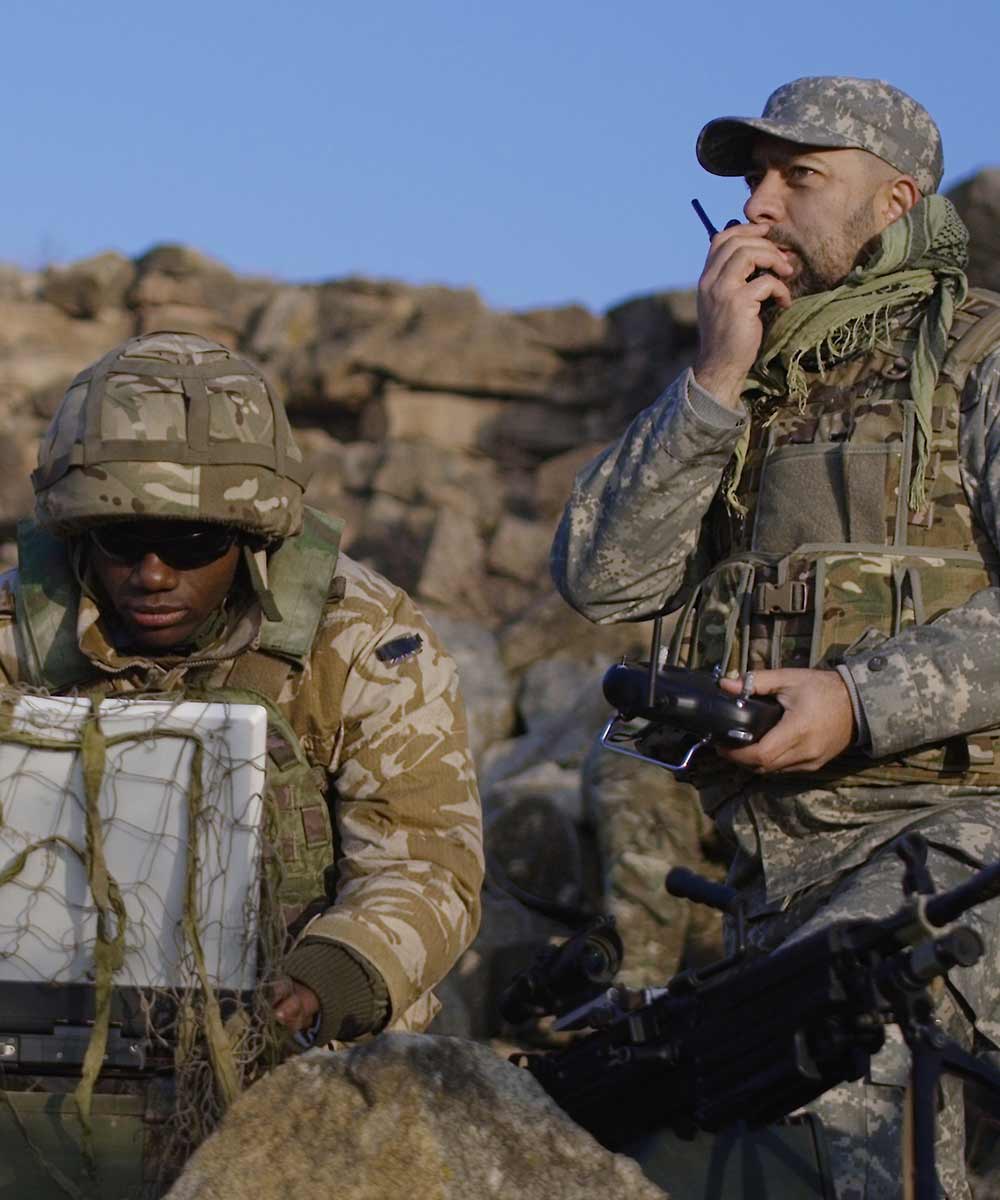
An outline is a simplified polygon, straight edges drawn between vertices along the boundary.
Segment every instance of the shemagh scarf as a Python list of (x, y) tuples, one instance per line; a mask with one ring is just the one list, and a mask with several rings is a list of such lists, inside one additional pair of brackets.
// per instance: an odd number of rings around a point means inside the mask
[[(809, 387), (807, 368), (823, 378), (829, 367), (860, 352), (872, 351), (881, 338), (888, 336), (892, 316), (922, 300), (927, 300), (911, 365), (910, 386), (915, 408), (915, 459), (908, 499), (910, 509), (919, 510), (925, 503), (925, 473), (928, 460), (932, 399), (948, 346), (948, 336), (956, 312), (967, 295), (968, 232), (951, 201), (935, 194), (922, 198), (906, 215), (886, 227), (864, 264), (854, 268), (840, 285), (829, 291), (799, 298), (776, 318), (767, 331), (757, 359), (745, 385), (742, 397), (753, 415), (767, 421), (776, 398), (804, 407)], [(740, 509), (736, 491), (749, 443), (749, 423), (738, 446), (724, 492), (729, 503)]]

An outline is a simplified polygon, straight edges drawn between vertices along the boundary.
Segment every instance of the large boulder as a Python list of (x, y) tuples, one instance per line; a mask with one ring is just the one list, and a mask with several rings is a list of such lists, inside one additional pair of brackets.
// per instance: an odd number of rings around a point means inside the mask
[(122, 307), (127, 292), (135, 276), (136, 266), (119, 252), (109, 251), (64, 267), (50, 267), (45, 273), (41, 296), (72, 317), (95, 318), (105, 309)]
[[(359, 502), (358, 498), (345, 494), (333, 500), (333, 510), (347, 522), (342, 547), (354, 558), (383, 573), (395, 584), (414, 594), (424, 574), (429, 545), (440, 519), (434, 509), (423, 505), (408, 505), (390, 496), (377, 494), (367, 503)], [(471, 545), (467, 548), (471, 554), (476, 546)]]
[(488, 550), (487, 563), (491, 571), (531, 584), (548, 583), (548, 559), (552, 538), (552, 530), (548, 524), (525, 519), (513, 514), (505, 514), (497, 528)]
[(540, 660), (527, 667), (521, 678), (517, 702), (519, 715), (529, 732), (549, 718), (557, 716), (584, 696), (602, 697), (602, 680), (609, 663), (599, 655), (590, 661), (562, 652), (551, 657)]
[(132, 334), (135, 327), (131, 315), (119, 310), (110, 310), (91, 320), (73, 319), (52, 303), (0, 300), (0, 410), (5, 421), (12, 412), (31, 412), (43, 417), (49, 417), (67, 385), (78, 372)]
[(993, 167), (978, 172), (960, 182), (948, 194), (968, 227), (970, 234), (970, 256), (968, 270), (969, 281), (972, 285), (1000, 291), (1000, 167)]
[(0, 299), (4, 300), (27, 301), (39, 298), (45, 277), (43, 272), (24, 270), (10, 263), (0, 263)]
[(361, 426), (362, 435), (374, 439), (424, 440), (442, 447), (469, 451), (475, 450), (488, 439), (488, 432), (504, 412), (505, 406), (500, 400), (483, 400), (443, 391), (424, 391), (389, 383), (382, 391), (379, 404), (366, 409)]
[(13, 538), (17, 521), (33, 510), (34, 497), (29, 475), (35, 464), (33, 429), (29, 424), (22, 420), (13, 423), (7, 422), (4, 437), (0, 438), (0, 537)]
[(561, 597), (550, 589), (504, 626), (500, 634), (501, 654), (509, 670), (518, 671), (541, 659), (561, 653), (588, 661), (603, 656), (609, 665), (624, 654), (641, 656), (648, 649), (651, 627), (648, 623), (630, 622), (608, 626), (597, 626), (573, 611)]
[(277, 286), (272, 281), (238, 277), (223, 264), (187, 246), (167, 243), (152, 247), (135, 262), (135, 278), (127, 294), (127, 302), (136, 312), (138, 333), (161, 329), (193, 330), (235, 348), (251, 316), (263, 306)]
[(438, 513), (424, 559), (417, 590), (419, 596), (463, 614), (471, 614), (488, 621), (492, 613), (485, 580), (485, 549), (479, 535), (476, 522), (472, 517), (448, 508), (441, 508)]
[(514, 684), (506, 672), (495, 635), (476, 621), (458, 618), (437, 609), (428, 614), (430, 621), (458, 668), (459, 680), (468, 720), (470, 745), (477, 763), (489, 745), (509, 736), (515, 725)]
[(505, 490), (497, 465), (489, 459), (425, 441), (388, 440), (371, 482), (374, 491), (390, 495), (409, 504), (428, 504), (436, 508), (448, 508), (471, 516), (484, 532), (493, 529), (500, 516)]
[(201, 1147), (168, 1195), (170, 1200), (228, 1200), (241, 1195), (260, 1200), (327, 1200), (334, 1193), (339, 1200), (603, 1200), (663, 1200), (664, 1193), (648, 1180), (633, 1161), (605, 1150), (557, 1107), (528, 1072), (499, 1059), (488, 1047), (460, 1039), (389, 1033), (344, 1052), (314, 1051), (282, 1066), (250, 1089), (233, 1107), (217, 1132)]

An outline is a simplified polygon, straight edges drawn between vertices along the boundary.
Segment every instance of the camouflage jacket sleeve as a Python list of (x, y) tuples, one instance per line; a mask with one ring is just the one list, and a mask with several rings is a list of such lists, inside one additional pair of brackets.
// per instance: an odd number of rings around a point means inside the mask
[(603, 623), (642, 619), (682, 603), (685, 580), (708, 566), (701, 526), (747, 416), (722, 407), (698, 385), (689, 369), (675, 380), (657, 401), (636, 417), (622, 438), (578, 474), (556, 535), (551, 560), (554, 581), (567, 602), (592, 621)]
[[(1000, 588), (991, 586), (927, 625), (909, 628), (901, 634), (846, 660), (869, 731), (871, 753), (877, 758), (959, 734), (1000, 725), (1000, 664), (996, 653), (1000, 642)], [(995, 553), (1000, 547), (1000, 350), (994, 350), (971, 374), (963, 394), (960, 454), (963, 485), (973, 510), (992, 541)]]
[(346, 578), (346, 597), (328, 610), (310, 664), (311, 709), (323, 709), (325, 688), (340, 687), (339, 729), (328, 750), (337, 845), (338, 882), (336, 903), (307, 927), (308, 939), (327, 938), (349, 948), (375, 967), (388, 989), (391, 1027), (420, 1027), (434, 1012), (429, 990), (445, 975), (477, 931), (483, 867), (481, 812), (455, 666), (410, 598), (375, 573), (342, 556), (338, 569)]

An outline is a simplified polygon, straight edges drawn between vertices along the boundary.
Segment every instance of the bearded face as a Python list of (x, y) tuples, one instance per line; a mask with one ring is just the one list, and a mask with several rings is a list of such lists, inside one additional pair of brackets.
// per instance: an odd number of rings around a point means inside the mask
[(880, 232), (876, 228), (870, 200), (864, 200), (845, 216), (840, 226), (826, 233), (805, 231), (801, 234), (781, 225), (773, 226), (766, 236), (771, 241), (791, 253), (795, 274), (786, 281), (793, 299), (830, 290), (840, 285), (853, 268), (865, 260)]
[(764, 136), (754, 146), (754, 169), (746, 175), (751, 194), (743, 209), (749, 222), (769, 226), (764, 236), (780, 249), (795, 273), (785, 280), (793, 298), (827, 291), (841, 284), (854, 266), (863, 261), (887, 222), (880, 218), (879, 190), (894, 173), (889, 166), (865, 151), (810, 149)]

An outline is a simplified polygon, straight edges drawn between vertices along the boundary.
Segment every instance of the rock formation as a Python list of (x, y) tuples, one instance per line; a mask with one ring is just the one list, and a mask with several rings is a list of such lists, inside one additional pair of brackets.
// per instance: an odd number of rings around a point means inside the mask
[[(263, 364), (282, 393), (313, 473), (307, 500), (346, 519), (345, 549), (405, 587), (423, 604), (460, 664), (490, 833), (491, 875), (483, 932), (449, 981), (443, 1028), (485, 1034), (496, 1024), (487, 1001), (504, 969), (523, 960), (531, 943), (566, 927), (508, 900), (496, 886), (505, 881), (565, 908), (592, 908), (599, 887), (590, 812), (582, 802), (581, 769), (606, 710), (598, 688), (602, 668), (624, 652), (644, 650), (646, 627), (596, 628), (572, 612), (555, 593), (547, 575), (547, 548), (574, 475), (692, 358), (697, 336), (692, 291), (639, 296), (598, 315), (578, 306), (515, 312), (491, 311), (473, 291), (352, 278), (301, 286), (241, 276), (191, 248), (164, 244), (131, 261), (116, 252), (36, 273), (0, 267), (0, 486), (0, 565), (14, 562), (13, 526), (32, 506), (28, 479), (40, 433), (74, 373), (131, 333), (160, 328), (195, 329), (244, 350)], [(973, 230), (972, 282), (1000, 286), (995, 230), (1000, 203), (1000, 171), (994, 168), (960, 184), (952, 196)], [(547, 837), (564, 847), (565, 878), (554, 877)], [(698, 931), (698, 954), (710, 953), (715, 931)], [(681, 924), (664, 915), (675, 949)], [(650, 946), (649, 920), (636, 937)], [(689, 854), (701, 861), (697, 835)], [(651, 907), (639, 896), (635, 911)]]
[[(574, 475), (690, 357), (694, 341), (693, 306), (686, 292), (636, 299), (599, 316), (577, 306), (524, 312), (493, 312), (472, 291), (355, 279), (297, 286), (241, 277), (190, 247), (163, 245), (132, 261), (114, 252), (40, 273), (0, 270), (0, 413), (9, 435), (0, 440), (0, 565), (14, 562), (14, 524), (31, 509), (30, 475), (39, 436), (76, 371), (131, 334), (157, 328), (195, 329), (242, 349), (262, 363), (283, 396), (313, 475), (307, 500), (346, 519), (345, 549), (407, 588), (427, 610), (459, 662), (477, 759), (484, 769), (484, 803), (498, 838), (498, 874), (571, 907), (592, 905), (595, 873), (586, 865), (588, 836), (580, 800), (580, 767), (605, 710), (598, 688), (602, 665), (646, 642), (643, 627), (601, 631), (576, 615), (555, 595), (548, 576), (547, 548)], [(501, 971), (497, 958), (518, 963), (541, 938), (566, 927), (509, 902), (491, 886), (481, 940), (454, 974), (442, 1028), (486, 1033), (496, 1024), (487, 1002)], [(563, 839), (573, 876), (560, 882), (543, 862), (544, 848), (516, 818), (528, 810)]]
[(483, 1045), (451, 1038), (391, 1033), (343, 1052), (315, 1051), (281, 1066), (243, 1095), (224, 1120), (218, 1131), (196, 1152), (167, 1200), (223, 1200), (248, 1195), (258, 1200), (325, 1200), (333, 1194), (340, 1200), (558, 1200), (663, 1200), (665, 1193), (651, 1183), (633, 1161), (605, 1150), (557, 1107), (527, 1072), (501, 1060)]

